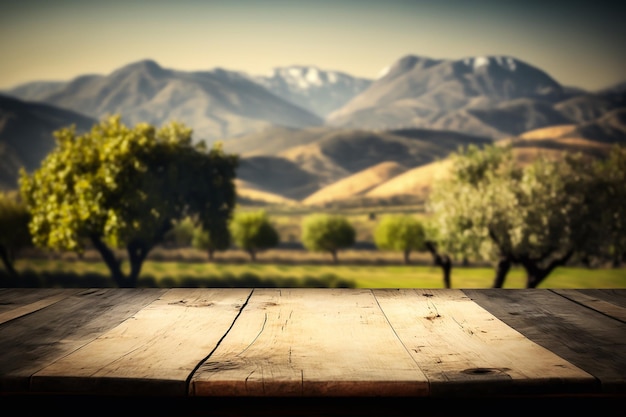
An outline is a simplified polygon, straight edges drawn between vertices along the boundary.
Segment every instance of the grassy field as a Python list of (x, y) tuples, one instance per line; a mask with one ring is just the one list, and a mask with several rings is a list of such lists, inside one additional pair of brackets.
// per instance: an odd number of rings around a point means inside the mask
[[(300, 248), (301, 224), (304, 217), (320, 210), (306, 207), (264, 207), (281, 236), (282, 247), (258, 253), (257, 262), (253, 263), (245, 252), (235, 249), (216, 253), (214, 262), (209, 262), (206, 253), (192, 248), (154, 248), (142, 269), (139, 285), (143, 287), (342, 287), (365, 288), (443, 288), (442, 270), (433, 266), (431, 256), (425, 252), (411, 254), (412, 265), (404, 265), (401, 253), (376, 250), (371, 235), (382, 215), (393, 213), (405, 213), (419, 218), (425, 216), (422, 205), (389, 207), (367, 207), (328, 209), (323, 211), (345, 215), (356, 228), (357, 246), (339, 252), (339, 265), (332, 264), (328, 253), (312, 253)], [(17, 260), (16, 267), (21, 273), (24, 286), (35, 287), (105, 287), (114, 286), (108, 270), (96, 252), (88, 250), (81, 258), (73, 253), (27, 256)], [(593, 269), (565, 267), (554, 271), (540, 287), (545, 288), (626, 288), (626, 269)], [(490, 288), (494, 277), (494, 269), (488, 264), (477, 264), (470, 267), (454, 266), (451, 279), (453, 288)], [(525, 288), (525, 273), (519, 268), (512, 268), (504, 288)], [(258, 210), (254, 207), (242, 207), (241, 210)], [(116, 254), (124, 258), (125, 252), (121, 251)], [(4, 271), (0, 267), (0, 276)]]
[[(141, 287), (341, 287), (364, 288), (443, 288), (441, 269), (429, 265), (400, 265), (318, 264), (294, 264), (253, 262), (243, 262), (166, 261), (148, 260), (144, 265), (140, 281)], [(26, 286), (63, 287), (102, 287), (113, 286), (104, 263), (84, 260), (42, 259), (18, 260), (15, 267), (22, 272)], [(626, 288), (626, 269), (592, 269), (563, 267), (554, 271), (539, 288)], [(490, 288), (494, 274), (492, 267), (478, 267), (455, 267), (452, 272), (452, 288)], [(524, 288), (525, 279), (523, 270), (515, 268), (510, 272), (504, 288)]]

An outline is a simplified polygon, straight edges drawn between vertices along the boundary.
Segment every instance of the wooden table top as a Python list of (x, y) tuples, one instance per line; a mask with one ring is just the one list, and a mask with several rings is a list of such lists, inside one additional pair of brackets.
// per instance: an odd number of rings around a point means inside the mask
[(245, 398), (278, 397), (387, 397), (532, 397), (561, 396), (626, 398), (626, 289), (555, 290), (551, 289), (305, 289), (278, 288), (204, 289), (184, 288), (162, 289), (49, 289), (0, 288), (0, 389), (3, 396), (58, 395), (93, 395)]

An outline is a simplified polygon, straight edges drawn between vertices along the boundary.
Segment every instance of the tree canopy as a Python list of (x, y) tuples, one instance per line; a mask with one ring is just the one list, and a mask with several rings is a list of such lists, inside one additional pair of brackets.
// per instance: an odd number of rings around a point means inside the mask
[[(452, 155), (454, 163), (450, 178), (435, 185), (428, 204), (440, 234), (439, 244), (447, 252), (457, 257), (473, 257), (497, 261), (496, 276), (493, 287), (501, 287), (512, 264), (519, 264), (526, 270), (528, 288), (537, 287), (556, 267), (565, 265), (576, 254), (583, 256), (597, 252), (606, 238), (607, 225), (603, 213), (606, 209), (601, 203), (605, 198), (605, 187), (609, 179), (601, 176), (598, 163), (580, 154), (565, 154), (560, 160), (552, 160), (540, 155), (529, 165), (521, 165), (515, 160), (511, 147), (487, 146), (481, 149), (472, 145)], [(615, 183), (617, 188), (625, 186)]]
[[(49, 249), (83, 251), (87, 242), (98, 250), (110, 270), (116, 285), (120, 287), (135, 287), (143, 262), (151, 249), (161, 242), (175, 220), (193, 216), (205, 229), (217, 234), (225, 233), (236, 199), (234, 180), (238, 160), (235, 155), (226, 155), (218, 144), (208, 151), (201, 141), (197, 146), (192, 143), (192, 130), (182, 124), (171, 122), (158, 129), (144, 122), (128, 128), (117, 114), (96, 124), (84, 135), (77, 135), (73, 126), (55, 131), (56, 146), (43, 161), (40, 168), (30, 175), (22, 170), (20, 177), (20, 189), (31, 216), (29, 226), (35, 245)], [(125, 248), (130, 262), (130, 273), (124, 273), (111, 248)]]
[(191, 244), (194, 248), (206, 250), (210, 260), (214, 260), (214, 253), (217, 251), (223, 251), (229, 249), (231, 241), (230, 232), (215, 236), (211, 235), (210, 231), (204, 229), (200, 227), (196, 227), (193, 231), (193, 234)]
[(378, 223), (374, 231), (374, 239), (376, 246), (380, 249), (386, 250), (401, 251), (404, 255), (404, 261), (407, 265), (410, 261), (410, 251), (420, 251), (425, 249), (425, 229), (423, 224), (414, 217), (407, 215), (385, 215)]
[(608, 258), (614, 267), (620, 267), (626, 260), (626, 146), (614, 145), (608, 157), (604, 160), (597, 161), (594, 167), (597, 181), (594, 195), (597, 199), (597, 206), (602, 208), (599, 213), (603, 216), (599, 221), (603, 225), (604, 237), (595, 248), (597, 250), (589, 255), (601, 259)]
[(344, 216), (319, 213), (307, 216), (302, 223), (302, 243), (308, 250), (316, 252), (329, 252), (332, 256), (335, 263), (338, 261), (337, 250), (352, 246), (355, 242), (356, 232), (354, 228)]
[(256, 260), (256, 254), (261, 251), (277, 246), (280, 240), (278, 233), (271, 223), (265, 211), (260, 210), (252, 212), (237, 212), (232, 221), (230, 228), (233, 241), (239, 247), (247, 252), (250, 256), (252, 261)]

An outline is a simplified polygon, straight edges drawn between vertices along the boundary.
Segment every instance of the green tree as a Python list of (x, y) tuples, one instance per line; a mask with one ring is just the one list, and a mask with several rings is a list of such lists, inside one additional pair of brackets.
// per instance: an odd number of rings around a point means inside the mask
[(606, 231), (604, 238), (600, 245), (594, 246), (597, 251), (588, 255), (600, 258), (608, 258), (614, 267), (620, 267), (626, 259), (626, 146), (614, 144), (607, 158), (596, 162), (594, 168), (597, 180), (592, 194), (598, 199), (598, 207), (602, 207), (602, 230)]
[(33, 244), (28, 226), (30, 219), (26, 206), (15, 193), (0, 193), (0, 257), (6, 270), (9, 275), (9, 280), (13, 280), (17, 278), (18, 274), (14, 266), (14, 262), (20, 250)]
[(338, 250), (354, 245), (356, 233), (354, 228), (344, 216), (319, 213), (307, 216), (303, 221), (302, 226), (302, 243), (308, 250), (318, 252), (329, 252), (332, 256), (334, 264), (338, 262)]
[(410, 264), (410, 251), (421, 251), (425, 249), (425, 232), (424, 225), (414, 217), (406, 215), (386, 215), (378, 223), (374, 231), (374, 240), (377, 247), (383, 250), (401, 251), (404, 256), (404, 260), (405, 264)]
[(536, 288), (557, 267), (565, 265), (575, 253), (585, 253), (597, 244), (600, 235), (596, 213), (598, 200), (591, 194), (594, 174), (587, 168), (590, 160), (580, 155), (565, 154), (564, 158), (556, 161), (549, 160), (540, 155), (529, 165), (523, 166), (514, 159), (511, 147), (494, 146), (479, 147), (471, 146), (452, 155), (454, 163), (451, 176), (434, 187), (428, 204), (440, 233), (439, 243), (445, 251), (459, 257), (477, 257), (496, 261), (496, 275), (493, 286), (502, 287), (508, 272), (513, 264), (519, 264), (525, 269), (528, 288)]
[(210, 260), (214, 260), (214, 253), (217, 251), (223, 251), (229, 249), (231, 242), (230, 231), (224, 230), (228, 233), (223, 233), (220, 235), (212, 235), (209, 231), (205, 230), (201, 227), (196, 227), (194, 230), (191, 244), (195, 248), (207, 251)]
[(254, 212), (237, 212), (232, 221), (230, 230), (233, 241), (239, 247), (247, 252), (250, 256), (252, 261), (256, 261), (256, 256), (258, 252), (277, 246), (280, 240), (278, 233), (271, 223), (265, 211), (261, 210)]
[[(40, 168), (31, 175), (21, 172), (20, 181), (21, 192), (31, 216), (29, 226), (36, 246), (59, 250), (83, 251), (85, 240), (89, 241), (102, 257), (117, 287), (136, 287), (143, 263), (151, 249), (160, 243), (173, 226), (173, 221), (194, 215), (205, 229), (220, 233), (227, 227), (235, 202), (235, 174), (238, 157), (224, 154), (219, 144), (207, 151), (203, 143), (194, 146), (191, 139), (192, 130), (181, 124), (172, 122), (158, 129), (143, 123), (130, 128), (122, 123), (119, 116), (113, 116), (94, 125), (90, 131), (79, 136), (71, 126), (54, 132), (58, 146), (43, 160)], [(122, 261), (114, 256), (113, 247), (125, 248), (130, 265), (128, 274), (122, 270)]]

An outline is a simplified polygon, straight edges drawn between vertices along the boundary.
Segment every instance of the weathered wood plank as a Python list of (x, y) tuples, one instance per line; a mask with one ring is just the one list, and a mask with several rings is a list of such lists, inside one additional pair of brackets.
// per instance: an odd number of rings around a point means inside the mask
[[(116, 398), (120, 396), (143, 395), (178, 398), (191, 393), (196, 399), (233, 401), (279, 397), (284, 399), (375, 398), (446, 399), (461, 395), (479, 406), (482, 394), (502, 398), (569, 398), (580, 393), (581, 398), (626, 397), (626, 325), (620, 318), (625, 307), (626, 291), (614, 289), (564, 290), (551, 289), (515, 290), (492, 289), (464, 290), (268, 289), (83, 289), (0, 289), (0, 326), (0, 396), (15, 398), (62, 394), (69, 398)], [(223, 292), (244, 291), (238, 302), (225, 302)], [(566, 365), (552, 368), (547, 349)], [(574, 366), (586, 376), (568, 374)], [(217, 323), (229, 322), (223, 317), (230, 317), (231, 328)]]
[(80, 291), (73, 289), (45, 289), (34, 291), (28, 288), (27, 292), (19, 291), (24, 289), (12, 289), (7, 291), (0, 293), (0, 324), (31, 313), (53, 304), (66, 298)]
[(595, 380), (592, 376), (520, 334), (472, 301), (461, 290), (391, 290), (375, 289), (374, 294), (394, 330), (430, 381), (432, 396), (504, 395), (552, 394), (567, 392), (591, 392), (596, 390)]
[(469, 297), (528, 338), (541, 345), (597, 378), (604, 393), (626, 394), (626, 354), (626, 326), (621, 322), (550, 291), (539, 289), (520, 289), (512, 290), (490, 289), (463, 290)]
[(47, 288), (36, 289), (32, 288), (0, 288), (0, 314), (2, 314), (25, 305), (37, 302), (45, 298), (54, 296), (60, 294), (67, 294), (67, 296), (79, 290), (73, 289)]
[(179, 289), (170, 289), (157, 300), (140, 310), (132, 317), (75, 351), (34, 374), (32, 378), (32, 390), (43, 392), (64, 392), (135, 395), (187, 395), (187, 379), (198, 364), (208, 356), (231, 326), (251, 293), (250, 289)]
[(603, 288), (594, 289), (590, 288), (584, 289), (576, 290), (590, 296), (599, 298), (605, 301), (619, 306), (626, 309), (626, 289), (622, 288), (615, 288), (611, 289)]
[(238, 320), (216, 350), (191, 378), (190, 394), (196, 396), (321, 396), (330, 397), (353, 396), (428, 396), (428, 381), (392, 330), (376, 302), (370, 290), (352, 289), (256, 289)]
[(610, 292), (598, 290), (592, 292), (588, 292), (583, 290), (571, 289), (553, 289), (552, 291), (575, 302), (616, 319), (626, 324), (626, 293), (621, 293), (625, 295), (621, 300), (617, 298), (617, 295), (614, 291)]
[(104, 332), (116, 326), (162, 294), (166, 290), (156, 289), (84, 289), (62, 300), (24, 316), (0, 324), (0, 392), (28, 392), (30, 377), (41, 369), (93, 340)]

